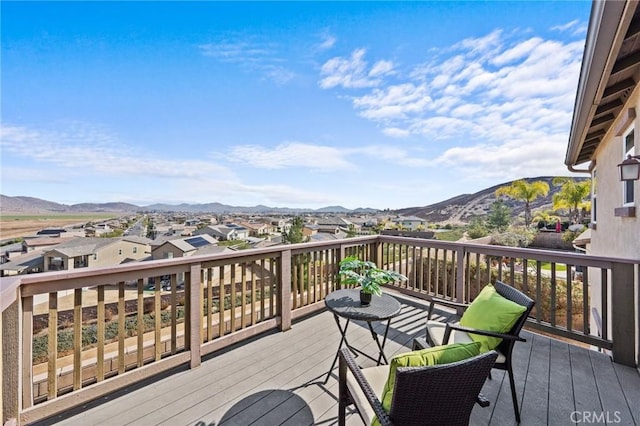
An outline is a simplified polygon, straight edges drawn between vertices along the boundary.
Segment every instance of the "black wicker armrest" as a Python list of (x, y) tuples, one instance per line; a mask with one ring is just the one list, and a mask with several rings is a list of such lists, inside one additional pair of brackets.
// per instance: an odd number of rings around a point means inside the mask
[(364, 394), (373, 409), (375, 414), (380, 422), (384, 426), (392, 426), (393, 424), (388, 414), (384, 409), (380, 401), (365, 378), (348, 348), (341, 348), (339, 354), (339, 363), (344, 364), (353, 375), (356, 381), (363, 391)]
[(451, 330), (457, 330), (480, 335), (499, 338), (504, 339), (525, 342), (527, 340), (519, 336), (514, 335), (495, 332), (484, 330), (475, 329), (467, 327), (452, 323), (447, 323), (443, 340), (443, 344), (447, 344), (450, 336)]
[(428, 318), (430, 321), (432, 314), (435, 305), (442, 305), (451, 308), (461, 309), (463, 311), (469, 306), (468, 304), (459, 302), (452, 301), (435, 297), (433, 297), (430, 302), (428, 313)]

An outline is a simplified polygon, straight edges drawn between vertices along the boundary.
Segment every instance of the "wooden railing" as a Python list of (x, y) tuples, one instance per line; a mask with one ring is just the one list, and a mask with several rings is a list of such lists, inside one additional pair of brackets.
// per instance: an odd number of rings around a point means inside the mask
[[(199, 365), (203, 356), (271, 329), (287, 330), (295, 319), (324, 308), (323, 298), (339, 286), (336, 277), (337, 265), (346, 255), (355, 255), (406, 275), (410, 280), (394, 286), (397, 291), (426, 300), (434, 296), (469, 302), (487, 282), (503, 281), (528, 293), (537, 302), (528, 325), (550, 334), (611, 351), (616, 362), (637, 366), (638, 345), (634, 298), (637, 291), (638, 261), (595, 257), (579, 254), (456, 243), (405, 237), (370, 236), (325, 243), (309, 243), (204, 256), (135, 263), (112, 267), (29, 275), (2, 280), (2, 328), (4, 332), (2, 382), (3, 422), (15, 416), (23, 423), (41, 419), (122, 388), (134, 382), (187, 363), (193, 368)], [(593, 309), (599, 314), (599, 335), (594, 328)]]

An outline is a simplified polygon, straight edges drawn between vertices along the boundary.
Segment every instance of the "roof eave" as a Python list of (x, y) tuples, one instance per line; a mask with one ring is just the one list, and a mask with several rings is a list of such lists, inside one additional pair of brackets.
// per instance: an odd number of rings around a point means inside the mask
[(586, 136), (590, 120), (594, 115), (608, 78), (604, 73), (609, 73), (615, 60), (612, 50), (626, 6), (626, 2), (620, 1), (593, 1), (592, 6), (585, 48), (577, 91), (571, 130), (564, 164), (570, 168), (578, 163), (578, 157)]

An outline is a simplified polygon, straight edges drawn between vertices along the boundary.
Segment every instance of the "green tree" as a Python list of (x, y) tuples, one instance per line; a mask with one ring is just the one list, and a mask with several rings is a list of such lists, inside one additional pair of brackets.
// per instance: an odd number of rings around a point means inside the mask
[(304, 242), (305, 238), (303, 232), (303, 221), (300, 216), (296, 216), (292, 221), (292, 225), (288, 231), (283, 231), (282, 234), (283, 243), (288, 244), (292, 244)]
[(504, 195), (515, 200), (524, 202), (525, 204), (524, 212), (525, 216), (525, 226), (529, 227), (532, 221), (531, 206), (531, 202), (541, 196), (546, 196), (549, 191), (549, 185), (543, 181), (536, 181), (529, 183), (526, 180), (523, 179), (512, 182), (510, 186), (499, 187), (496, 191), (496, 196)]
[(511, 209), (507, 206), (503, 200), (498, 199), (491, 205), (489, 214), (487, 216), (486, 223), (489, 228), (493, 230), (497, 230), (499, 232), (504, 232), (508, 227), (510, 222), (511, 216)]
[(555, 215), (553, 210), (547, 210), (543, 211), (539, 210), (541, 211), (537, 211), (533, 217), (533, 222), (542, 222), (546, 225), (557, 223), (555, 222), (561, 219), (559, 216)]
[(481, 217), (476, 216), (472, 218), (466, 232), (468, 237), (472, 239), (482, 238), (488, 235), (489, 231), (485, 223), (485, 220)]
[(348, 238), (352, 238), (357, 236), (358, 234), (354, 224), (349, 224), (348, 228), (346, 232), (346, 237)]
[(560, 190), (552, 198), (554, 209), (568, 209), (570, 220), (577, 224), (581, 208), (590, 209), (590, 201), (585, 199), (590, 196), (591, 190), (591, 180), (585, 180), (577, 183), (573, 178), (563, 177), (555, 177), (552, 182), (554, 186), (561, 186)]

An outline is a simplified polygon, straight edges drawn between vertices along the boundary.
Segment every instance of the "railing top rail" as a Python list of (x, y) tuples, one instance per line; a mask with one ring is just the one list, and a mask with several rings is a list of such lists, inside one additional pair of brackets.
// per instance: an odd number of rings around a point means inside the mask
[(557, 263), (570, 263), (574, 265), (581, 265), (608, 268), (614, 263), (631, 264), (640, 264), (640, 259), (622, 258), (589, 255), (587, 254), (553, 250), (546, 250), (530, 248), (524, 248), (489, 245), (470, 242), (456, 242), (442, 241), (430, 239), (420, 239), (409, 237), (387, 236), (378, 236), (382, 242), (404, 244), (425, 247), (430, 247), (454, 250), (462, 250), (470, 252), (492, 255), (519, 258), (524, 258), (534, 260), (551, 261)]
[(1, 307), (3, 311), (17, 298), (18, 288), (22, 287), (22, 295), (38, 294), (47, 286), (52, 285), (49, 291), (56, 291), (57, 287), (76, 288), (88, 285), (105, 284), (145, 276), (155, 276), (188, 271), (192, 264), (223, 260), (231, 261), (248, 257), (280, 256), (282, 252), (289, 251), (294, 254), (316, 250), (349, 247), (376, 242), (403, 244), (412, 246), (462, 251), (487, 255), (519, 258), (604, 268), (610, 268), (615, 264), (640, 264), (640, 259), (630, 259), (595, 256), (578, 253), (487, 245), (468, 242), (453, 242), (407, 237), (380, 235), (356, 237), (342, 240), (293, 244), (230, 252), (131, 263), (115, 266), (95, 268), (85, 268), (69, 271), (60, 271), (0, 278)]

